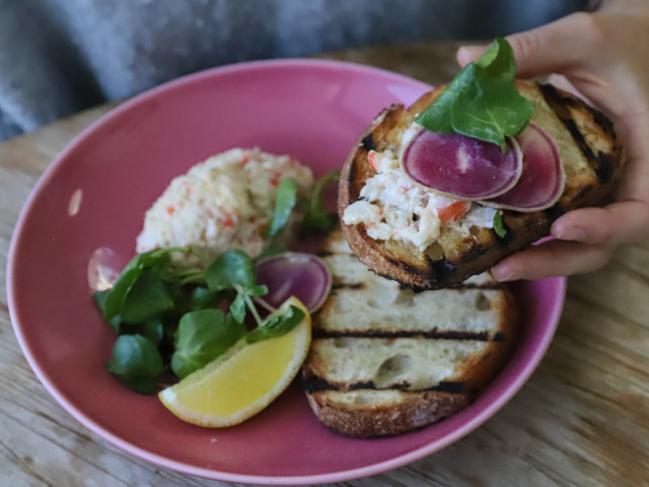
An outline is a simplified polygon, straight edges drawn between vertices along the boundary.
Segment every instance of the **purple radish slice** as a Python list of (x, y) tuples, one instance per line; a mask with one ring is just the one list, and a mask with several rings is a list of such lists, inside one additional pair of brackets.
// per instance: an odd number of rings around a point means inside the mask
[(502, 195), (484, 202), (485, 205), (524, 212), (530, 212), (542, 210), (551, 207), (558, 201), (562, 194), (565, 186), (565, 174), (556, 145), (549, 134), (537, 125), (530, 123), (517, 138), (523, 154), (523, 174), (514, 188)]
[(257, 283), (267, 285), (269, 293), (260, 300), (276, 309), (287, 299), (292, 296), (298, 298), (312, 313), (320, 308), (328, 296), (331, 289), (332, 279), (329, 270), (320, 258), (312, 254), (293, 252), (286, 252), (263, 259), (257, 263), (256, 268)]
[(517, 142), (513, 139), (508, 139), (508, 150), (505, 152), (497, 145), (458, 134), (445, 134), (422, 130), (412, 140), (403, 153), (402, 166), (411, 179), (428, 188), (458, 198), (468, 200), (480, 200), (493, 198), (507, 192), (515, 186), (522, 173), (522, 154)]

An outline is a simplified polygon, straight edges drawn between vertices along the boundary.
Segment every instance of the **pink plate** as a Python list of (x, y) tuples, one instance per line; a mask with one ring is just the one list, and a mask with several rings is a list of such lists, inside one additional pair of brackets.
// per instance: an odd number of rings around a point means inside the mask
[(9, 256), (8, 291), (10, 310), (18, 340), (36, 375), (61, 405), (91, 431), (130, 453), (164, 467), (209, 478), (240, 482), (291, 484), (333, 482), (375, 474), (407, 464), (439, 450), (480, 426), (518, 391), (540, 361), (554, 333), (563, 304), (566, 280), (557, 278), (515, 285), (524, 313), (520, 343), (507, 367), (473, 404), (455, 416), (417, 432), (393, 438), (373, 440), (349, 439), (330, 432), (317, 422), (297, 384), (256, 418), (228, 430), (203, 429), (177, 421), (155, 398), (138, 395), (122, 387), (103, 369), (115, 338), (92, 304), (87, 281), (88, 262), (95, 249), (107, 247), (126, 257), (132, 254), (145, 210), (175, 176), (214, 153), (236, 146), (257, 146), (271, 152), (292, 154), (320, 173), (339, 167), (359, 134), (382, 108), (394, 102), (410, 103), (430, 87), (420, 82), (380, 70), (340, 62), (292, 60), (246, 63), (208, 71), (174, 81), (125, 103), (84, 131), (45, 172), (30, 197), (17, 224)]

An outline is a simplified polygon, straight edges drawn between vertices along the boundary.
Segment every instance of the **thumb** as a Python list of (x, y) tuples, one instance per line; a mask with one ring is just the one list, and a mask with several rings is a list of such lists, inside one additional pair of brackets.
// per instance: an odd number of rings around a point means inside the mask
[[(543, 75), (555, 72), (561, 72), (576, 65), (580, 60), (588, 56), (592, 48), (595, 32), (594, 22), (590, 14), (581, 12), (576, 13), (535, 29), (506, 36), (513, 49), (517, 65), (517, 75), (521, 77), (531, 77)], [(458, 63), (463, 66), (477, 59), (485, 50), (487, 46), (464, 46), (459, 49), (457, 55)]]

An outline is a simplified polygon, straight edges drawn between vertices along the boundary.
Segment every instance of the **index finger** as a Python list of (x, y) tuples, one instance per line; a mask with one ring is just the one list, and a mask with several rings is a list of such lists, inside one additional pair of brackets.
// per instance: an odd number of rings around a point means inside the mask
[[(511, 35), (506, 37), (513, 49), (517, 67), (517, 75), (521, 77), (531, 77), (560, 72), (576, 64), (588, 54), (592, 48), (595, 33), (594, 22), (590, 15), (585, 13), (575, 13), (556, 21), (531, 30)], [(485, 50), (487, 46), (463, 46), (457, 52), (458, 63), (463, 66), (477, 59)]]

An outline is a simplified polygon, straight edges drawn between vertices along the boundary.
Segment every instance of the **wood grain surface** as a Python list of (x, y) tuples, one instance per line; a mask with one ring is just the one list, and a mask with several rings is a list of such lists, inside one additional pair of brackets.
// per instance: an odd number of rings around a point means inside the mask
[[(555, 340), (536, 373), (516, 397), (481, 428), (438, 454), (384, 475), (342, 484), (357, 486), (590, 486), (649, 486), (649, 245), (621, 248), (607, 267), (593, 274), (571, 278), (565, 311)], [(88, 432), (71, 417), (48, 394), (32, 373), (16, 342), (9, 319), (4, 274), (0, 278), (0, 486), (123, 486), (138, 485), (173, 486), (216, 486), (225, 484), (165, 471), (126, 454)], [(10, 237), (19, 211), (33, 185), (48, 163), (86, 126), (112, 107), (108, 104), (48, 125), (39, 131), (0, 144), (0, 269), (5, 270)], [(447, 81), (457, 69), (454, 62), (455, 44), (437, 43), (388, 48), (356, 49), (323, 56), (380, 66), (433, 83)]]

